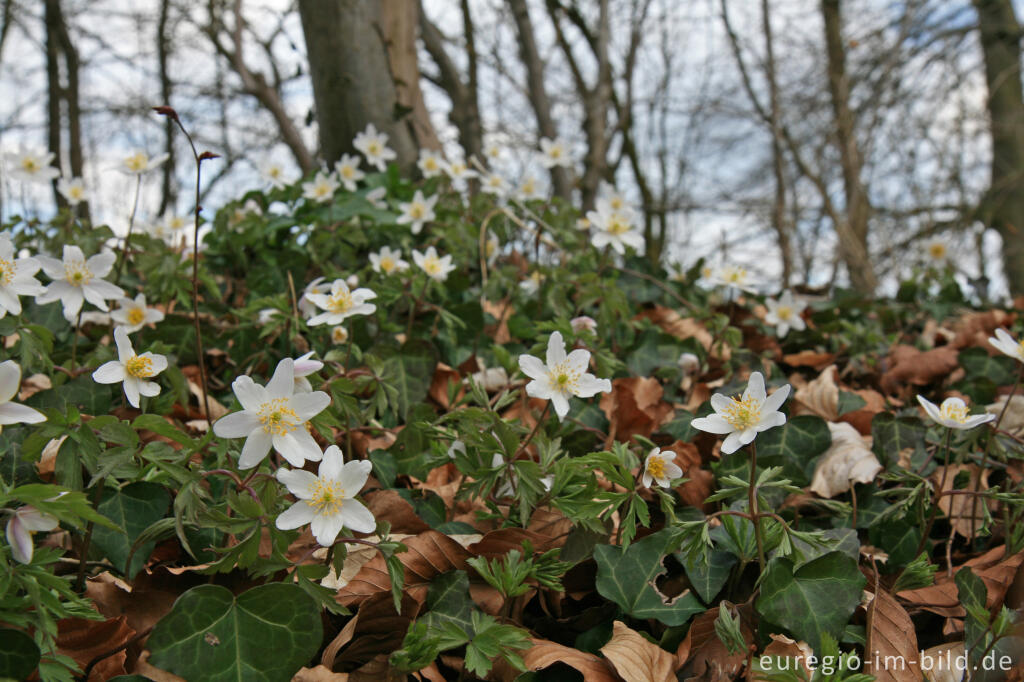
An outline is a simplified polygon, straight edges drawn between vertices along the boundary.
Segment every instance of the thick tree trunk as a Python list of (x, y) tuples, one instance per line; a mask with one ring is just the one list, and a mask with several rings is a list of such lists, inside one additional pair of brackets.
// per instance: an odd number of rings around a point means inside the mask
[(870, 208), (866, 191), (861, 178), (862, 157), (855, 133), (855, 120), (849, 101), (849, 85), (846, 69), (846, 55), (842, 32), (840, 0), (822, 0), (822, 13), (824, 22), (828, 80), (835, 123), (835, 133), (840, 155), (844, 183), (845, 203), (845, 224), (835, 225), (840, 242), (840, 252), (849, 275), (852, 286), (859, 292), (868, 294), (873, 292), (877, 285), (877, 280), (868, 250), (868, 232)]
[(787, 192), (784, 169), (783, 140), (778, 86), (775, 67), (773, 34), (768, 0), (762, 0), (762, 20), (766, 55), (765, 70), (769, 88), (769, 121), (772, 137), (772, 165), (775, 184), (775, 190), (772, 209), (772, 222), (776, 235), (781, 255), (783, 288), (789, 288), (792, 279), (793, 269), (792, 243), (789, 226), (786, 219)]
[(1024, 98), (1021, 81), (1021, 31), (1011, 0), (972, 0), (979, 16), (979, 28), (989, 94), (987, 103), (991, 121), (992, 157), (990, 189), (984, 201), (981, 213), (987, 223), (997, 230), (1002, 238), (1004, 271), (1012, 296), (1024, 295)]
[[(81, 135), (81, 112), (79, 98), (79, 57), (70, 36), (59, 0), (46, 0), (45, 11), (48, 90), (48, 126), (49, 150), (55, 154), (53, 164), (56, 168), (61, 169), (63, 128), (64, 119), (63, 110), (66, 105), (68, 138), (68, 161), (72, 177), (82, 177), (84, 162)], [(78, 214), (88, 219), (89, 211), (87, 202), (82, 202), (77, 209)], [(67, 202), (57, 190), (56, 179), (53, 186), (58, 206), (66, 206)], [(60, 63), (63, 62), (66, 87), (61, 80)]]
[[(525, 0), (508, 0), (517, 28), (520, 56), (527, 73), (528, 95), (538, 123), (540, 135), (552, 139), (558, 138), (558, 132), (552, 116), (550, 100), (545, 87), (544, 66), (536, 42), (534, 30)], [(551, 169), (552, 182), (554, 186), (555, 194), (567, 200), (571, 198), (572, 187), (569, 174), (565, 168), (556, 167)]]
[(389, 135), (388, 145), (397, 153), (396, 163), (406, 172), (414, 169), (420, 146), (438, 148), (437, 140), (429, 121), (419, 88), (414, 38), (417, 4), (408, 0), (299, 0), (299, 10), (306, 42), (320, 134), (322, 156), (331, 164), (344, 153), (353, 153), (352, 139), (370, 123)]
[[(177, 198), (177, 184), (175, 180), (176, 157), (174, 144), (175, 124), (171, 117), (164, 116), (164, 151), (169, 157), (161, 168), (161, 199), (158, 214), (163, 215), (169, 208), (174, 209)], [(171, 42), (168, 26), (170, 10), (170, 0), (161, 0), (156, 36), (158, 63), (162, 103), (171, 106), (172, 84), (168, 66), (171, 48)]]

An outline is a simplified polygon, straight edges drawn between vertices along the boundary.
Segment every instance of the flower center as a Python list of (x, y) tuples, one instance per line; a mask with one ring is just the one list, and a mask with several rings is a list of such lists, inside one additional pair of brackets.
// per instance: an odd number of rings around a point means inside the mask
[(33, 173), (39, 170), (39, 165), (35, 159), (30, 157), (26, 157), (22, 159), (21, 164), (24, 170)]
[(450, 170), (453, 175), (459, 175), (463, 174), (466, 169), (465, 163), (457, 162), (450, 165)]
[(10, 284), (14, 279), (17, 269), (16, 263), (13, 261), (9, 261), (4, 259), (0, 259), (0, 283), (5, 286)]
[(313, 486), (312, 495), (309, 503), (319, 515), (335, 515), (341, 511), (346, 495), (345, 489), (340, 486), (340, 481), (320, 478)]
[(623, 207), (624, 203), (621, 197), (613, 197), (609, 203), (610, 207), (615, 210), (619, 210)]
[(663, 479), (666, 475), (666, 469), (664, 460), (659, 457), (655, 456), (647, 460), (647, 473), (655, 479)]
[(144, 309), (136, 307), (130, 309), (127, 313), (127, 319), (131, 325), (135, 325), (142, 324), (145, 320), (146, 315)]
[(424, 271), (429, 275), (436, 275), (440, 273), (441, 269), (441, 265), (439, 259), (435, 257), (429, 257), (424, 261), (423, 266)]
[(580, 375), (580, 372), (574, 370), (565, 363), (562, 363), (551, 368), (549, 372), (550, 381), (553, 387), (562, 392), (574, 394), (578, 392)]
[(75, 200), (79, 200), (83, 198), (83, 188), (76, 186), (71, 186), (69, 189), (69, 194), (71, 198)]
[(438, 166), (436, 159), (432, 157), (427, 157), (424, 162), (424, 166), (426, 170), (431, 171), (437, 170)]
[(746, 399), (733, 398), (731, 402), (722, 413), (723, 418), (732, 426), (737, 430), (744, 430), (759, 423), (761, 416), (761, 403), (752, 397)]
[(626, 222), (616, 215), (611, 218), (608, 227), (608, 232), (615, 235), (620, 235), (630, 231), (630, 225)]
[(265, 432), (277, 435), (284, 435), (295, 429), (300, 424), (297, 414), (288, 406), (290, 401), (286, 398), (279, 398), (264, 403), (259, 410), (258, 416)]
[(124, 164), (132, 171), (140, 171), (144, 169), (146, 164), (146, 156), (140, 153), (127, 157)]
[(94, 276), (83, 261), (71, 261), (64, 264), (66, 280), (73, 286), (80, 287), (88, 284)]
[(136, 355), (129, 359), (125, 364), (125, 372), (130, 376), (138, 378), (148, 378), (154, 375), (151, 358)]
[(787, 320), (791, 318), (793, 314), (792, 308), (788, 306), (780, 306), (777, 310), (777, 316), (782, 320)]
[(557, 159), (562, 156), (562, 151), (561, 147), (556, 146), (549, 149), (549, 156), (552, 158)]
[(395, 268), (395, 263), (393, 259), (389, 257), (385, 257), (380, 260), (380, 266), (382, 270), (386, 273), (390, 274)]
[(378, 156), (381, 152), (381, 146), (379, 142), (373, 141), (368, 144), (368, 153), (373, 156)]
[(342, 289), (328, 298), (329, 311), (336, 313), (345, 313), (353, 306), (354, 302), (350, 292), (346, 290)]
[(945, 419), (951, 420), (961, 424), (965, 423), (968, 415), (968, 409), (966, 405), (950, 402), (945, 402), (940, 408), (940, 415)]
[(353, 167), (348, 165), (342, 167), (341, 172), (342, 177), (346, 179), (351, 179), (355, 176), (355, 171)]
[(325, 183), (319, 183), (315, 188), (315, 192), (318, 197), (324, 197), (330, 194), (331, 190), (330, 185), (324, 182)]
[(409, 213), (410, 217), (415, 220), (419, 220), (423, 218), (424, 212), (424, 206), (418, 203), (415, 203), (410, 206)]
[(936, 243), (929, 246), (929, 253), (932, 258), (936, 260), (944, 258), (946, 254), (946, 248), (944, 244)]

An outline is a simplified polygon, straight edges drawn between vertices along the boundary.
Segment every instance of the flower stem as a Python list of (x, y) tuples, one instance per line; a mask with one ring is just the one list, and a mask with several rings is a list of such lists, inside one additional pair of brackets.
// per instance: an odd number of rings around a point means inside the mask
[(120, 277), (124, 266), (128, 259), (131, 238), (135, 221), (141, 186), (142, 174), (138, 173), (134, 195), (133, 206), (129, 218), (128, 230), (124, 242), (123, 249), (116, 268), (114, 278), (114, 284), (119, 284)]
[[(982, 477), (987, 464), (992, 441), (996, 438), (999, 426), (1021, 382), (1022, 374), (1024, 374), (1024, 367), (1017, 374), (1016, 379), (1010, 392), (1007, 396), (1004, 405), (992, 426), (992, 430), (988, 435), (980, 466), (979, 474), (976, 483), (973, 485), (975, 492), (980, 492)], [(970, 540), (974, 541), (977, 516), (978, 495), (972, 498)]]
[(940, 481), (939, 487), (934, 496), (932, 507), (924, 532), (919, 542), (914, 555), (917, 556), (922, 552), (932, 529), (939, 509), (938, 505), (943, 493), (945, 486), (949, 469), (951, 445), (951, 439), (952, 429), (947, 427), (945, 442), (944, 446), (945, 450), (945, 454), (943, 472)]
[(756, 446), (752, 441), (750, 448), (750, 474), (748, 490), (748, 510), (752, 518), (758, 553), (759, 566), (762, 575), (765, 569), (766, 563), (763, 538), (757, 501), (756, 476), (756, 465), (757, 461)]

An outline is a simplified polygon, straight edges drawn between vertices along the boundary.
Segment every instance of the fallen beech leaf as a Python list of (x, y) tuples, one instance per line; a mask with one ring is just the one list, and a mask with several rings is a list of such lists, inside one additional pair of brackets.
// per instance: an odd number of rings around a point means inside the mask
[(1002, 310), (990, 310), (979, 312), (969, 312), (963, 315), (954, 322), (953, 329), (955, 336), (952, 345), (957, 348), (962, 348), (970, 346), (980, 346), (994, 353), (997, 352), (989, 345), (988, 340), (997, 328), (1001, 327), (1008, 328), (1012, 324), (1013, 316)]
[[(960, 535), (968, 539), (972, 539), (983, 526), (985, 506), (987, 504), (990, 511), (995, 511), (999, 504), (993, 500), (977, 499), (976, 504), (974, 495), (944, 495), (939, 499), (938, 506), (950, 521), (953, 528)], [(968, 471), (969, 481), (964, 490), (983, 492), (989, 489), (988, 480), (989, 470), (973, 465), (954, 465), (949, 467), (945, 477), (943, 492), (954, 491), (957, 475), (964, 471)], [(932, 473), (931, 478), (937, 487), (941, 484), (946, 467), (940, 466)], [(974, 520), (972, 524), (972, 513)]]
[(794, 395), (794, 400), (798, 405), (795, 414), (813, 414), (831, 422), (837, 421), (839, 416), (838, 411), (839, 387), (835, 381), (837, 373), (836, 365), (831, 365), (823, 369), (817, 378), (798, 388)]
[(798, 353), (784, 355), (782, 359), (784, 363), (794, 367), (798, 367), (805, 366), (820, 371), (832, 364), (836, 356), (832, 353), (817, 352), (809, 350), (805, 350)]
[(446, 364), (439, 362), (435, 368), (433, 377), (428, 392), (429, 396), (444, 409), (450, 409), (449, 392), (449, 385), (457, 386), (455, 397), (456, 401), (464, 395), (465, 391), (462, 385), (462, 379), (459, 372)]
[[(985, 584), (987, 592), (987, 607), (991, 609), (1002, 604), (1006, 594), (1024, 560), (1024, 551), (1005, 558), (1005, 546), (998, 546), (954, 569), (954, 574), (965, 566), (969, 566)], [(943, 573), (936, 583), (927, 587), (898, 592), (897, 597), (912, 606), (946, 617), (964, 618), (965, 612), (959, 601), (958, 590), (954, 580)]]
[[(72, 658), (82, 670), (97, 656), (108, 653), (126, 643), (137, 633), (127, 625), (127, 617), (121, 616), (101, 621), (87, 620), (79, 618), (69, 618), (58, 621), (58, 632), (56, 640), (58, 653)], [(106, 680), (126, 673), (127, 651), (121, 650), (99, 661), (92, 669), (88, 678), (90, 682)]]
[[(340, 589), (349, 583), (370, 560), (377, 556), (376, 548), (365, 545), (353, 543), (345, 543), (346, 557), (341, 573), (336, 575), (333, 566), (321, 582), (322, 586), (329, 589)], [(313, 558), (322, 560), (326, 558), (327, 548), (319, 548), (313, 554)], [(389, 537), (393, 540), (401, 542), (412, 536), (403, 534), (396, 534)]]
[(329, 667), (348, 669), (366, 664), (381, 654), (388, 654), (400, 648), (410, 624), (419, 615), (421, 605), (408, 594), (403, 594), (401, 604), (401, 613), (396, 613), (394, 603), (391, 594), (381, 592), (367, 599), (359, 607), (358, 620), (353, 628), (351, 642), (344, 646), (338, 647), (339, 651), (331, 660)]
[[(461, 545), (446, 535), (433, 530), (429, 530), (404, 542), (409, 551), (397, 554), (405, 570), (405, 591), (422, 604), (425, 600), (427, 589), (432, 578), (447, 571), (467, 568), (466, 560), (473, 555)], [(391, 586), (384, 559), (378, 554), (368, 561), (352, 579), (336, 594), (336, 601), (345, 606), (359, 604), (372, 595), (382, 592), (389, 592)]]
[(614, 675), (608, 662), (595, 655), (583, 652), (551, 641), (536, 639), (531, 639), (532, 647), (524, 652), (522, 658), (528, 670), (535, 671), (541, 670), (557, 663), (563, 663), (579, 671), (588, 682), (617, 682), (618, 678)]
[(881, 387), (888, 393), (899, 393), (901, 389), (907, 390), (905, 384), (921, 386), (935, 382), (948, 376), (959, 366), (957, 349), (951, 346), (943, 346), (926, 351), (921, 351), (910, 345), (896, 345), (885, 360), (887, 370), (880, 379)]
[(509, 343), (512, 339), (508, 326), (508, 319), (514, 314), (515, 310), (507, 300), (497, 303), (482, 299), (481, 304), (483, 311), (496, 319), (498, 323), (493, 325), (489, 324), (485, 326), (484, 331), (492, 340), (495, 344), (504, 344)]
[[(923, 675), (928, 682), (960, 682), (964, 680), (965, 671), (957, 669), (956, 661), (965, 654), (964, 644), (962, 641), (943, 644), (930, 648), (920, 653), (921, 660), (930, 660), (936, 663), (923, 671)], [(946, 661), (953, 661), (953, 666), (945, 665)], [(940, 667), (937, 663), (939, 660), (943, 661), (944, 665)]]
[(55, 472), (55, 468), (57, 456), (62, 445), (68, 436), (64, 435), (59, 438), (52, 439), (45, 445), (41, 453), (40, 460), (36, 464), (37, 471), (39, 476), (48, 480)]
[(314, 668), (310, 668), (302, 667), (293, 677), (291, 682), (346, 682), (350, 679), (348, 673), (336, 673), (327, 668), (322, 665), (319, 665)]
[[(864, 672), (875, 675), (876, 682), (919, 682), (922, 672), (918, 656), (919, 650), (914, 625), (907, 613), (894, 597), (884, 590), (877, 590), (867, 609), (865, 663)], [(885, 660), (902, 660), (905, 665), (884, 665)], [(875, 661), (883, 661), (878, 667), (873, 666)]]
[(600, 650), (626, 682), (675, 682), (676, 657), (643, 637), (620, 621), (614, 621), (612, 638)]
[[(709, 470), (701, 468), (702, 461), (699, 451), (694, 444), (681, 441), (676, 441), (661, 450), (676, 452), (675, 464), (683, 470), (685, 477), (690, 480), (675, 489), (684, 505), (701, 508), (705, 506), (705, 501), (715, 490), (714, 474)], [(709, 512), (713, 504), (708, 506)]]
[(610, 422), (609, 437), (622, 442), (627, 442), (635, 435), (650, 436), (652, 432), (668, 420), (674, 412), (672, 405), (662, 400), (663, 388), (659, 381), (650, 377), (627, 377), (612, 380), (612, 392), (602, 394), (599, 405)]
[(807, 662), (814, 652), (806, 642), (802, 641), (799, 642), (782, 634), (770, 634), (771, 643), (764, 650), (761, 655), (777, 660), (796, 659), (796, 661), (790, 661), (790, 665), (780, 666), (784, 669), (796, 670), (798, 665), (803, 669), (808, 680), (813, 677), (813, 672)]
[[(999, 424), (1000, 428), (1009, 432), (1019, 437), (1024, 435), (1024, 395), (1014, 395), (1007, 408), (1007, 395), (1000, 395), (995, 403), (989, 405), (985, 407), (986, 412), (998, 416), (1003, 413), (1002, 421)], [(1005, 414), (1003, 414), (1004, 407), (1006, 407)]]
[(52, 383), (50, 377), (44, 374), (33, 374), (22, 381), (18, 396), (18, 401), (23, 402), (33, 395), (41, 391), (51, 389)]
[[(685, 662), (684, 672), (687, 678), (692, 677), (702, 680), (723, 682), (737, 678), (746, 663), (748, 651), (729, 652), (716, 633), (715, 624), (719, 615), (719, 607), (714, 607), (695, 617), (685, 638), (677, 650), (677, 661), (681, 664)], [(738, 609), (741, 619), (741, 633), (748, 647), (754, 643), (754, 636), (749, 624), (752, 619), (746, 612), (747, 607), (741, 606)], [(728, 609), (733, 606), (728, 602), (723, 602)]]
[[(683, 318), (675, 310), (662, 306), (656, 305), (652, 309), (643, 311), (634, 317), (634, 319), (648, 319), (667, 333), (684, 340), (694, 338), (703, 346), (706, 351), (710, 351), (714, 342), (714, 337), (701, 322), (692, 318)], [(716, 356), (724, 360), (730, 359), (731, 351), (728, 346), (722, 345), (716, 351)]]
[(827, 499), (850, 490), (852, 483), (867, 483), (873, 481), (875, 477), (883, 468), (870, 448), (870, 438), (865, 438), (851, 425), (844, 423), (835, 423), (829, 422), (828, 426), (832, 436), (832, 444), (818, 460), (809, 490)]
[(367, 507), (376, 519), (390, 522), (393, 532), (401, 534), (416, 534), (429, 530), (430, 526), (417, 515), (412, 505), (398, 494), (396, 490), (386, 489), (371, 492), (364, 495), (363, 499)]
[[(187, 382), (189, 391), (195, 398), (197, 402), (196, 412), (201, 416), (205, 417), (205, 409), (202, 389), (198, 383), (187, 377)], [(229, 412), (230, 410), (208, 394), (207, 398), (210, 412), (209, 416), (212, 421), (215, 421)]]
[(529, 521), (527, 529), (544, 538), (544, 546), (549, 548), (562, 547), (574, 526), (571, 520), (559, 511), (550, 507), (540, 507), (535, 510)]

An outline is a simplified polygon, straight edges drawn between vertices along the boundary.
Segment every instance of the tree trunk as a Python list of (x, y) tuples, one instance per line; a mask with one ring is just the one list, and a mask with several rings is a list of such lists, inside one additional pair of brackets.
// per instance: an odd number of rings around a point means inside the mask
[[(63, 126), (63, 109), (66, 104), (68, 139), (68, 161), (72, 177), (82, 177), (84, 165), (81, 135), (81, 114), (79, 98), (79, 57), (70, 36), (59, 0), (46, 0), (45, 11), (48, 90), (48, 124), (49, 150), (55, 154), (53, 164), (56, 168), (61, 169)], [(57, 179), (53, 183), (54, 193), (58, 206), (66, 206), (67, 202), (57, 190)], [(77, 206), (77, 213), (88, 220), (89, 208), (85, 201)], [(60, 63), (63, 62), (67, 86), (61, 83)]]
[[(544, 65), (537, 46), (533, 26), (525, 0), (508, 0), (517, 28), (520, 56), (527, 73), (528, 96), (537, 119), (539, 131), (542, 136), (552, 139), (558, 138), (558, 132), (552, 117), (550, 100), (545, 88)], [(571, 199), (572, 186), (567, 168), (555, 167), (550, 170), (555, 194), (567, 200)]]
[(840, 252), (847, 269), (853, 288), (862, 293), (871, 294), (877, 286), (877, 280), (868, 250), (868, 222), (870, 210), (866, 191), (861, 178), (862, 157), (856, 137), (854, 116), (849, 103), (849, 84), (846, 71), (846, 55), (842, 32), (840, 0), (822, 0), (822, 12), (824, 22), (828, 80), (834, 118), (836, 137), (839, 149), (844, 183), (845, 209), (844, 223), (835, 226), (840, 243)]
[(991, 121), (992, 155), (990, 189), (983, 203), (981, 214), (987, 223), (1001, 234), (1003, 245), (1002, 250), (1004, 270), (1011, 296), (1024, 295), (1024, 184), (1024, 93), (1022, 95), (1020, 29), (1011, 0), (973, 0), (979, 19), (980, 40), (984, 58), (986, 79), (989, 93), (987, 104)]
[(793, 267), (792, 245), (789, 225), (786, 220), (786, 183), (784, 171), (783, 141), (778, 86), (775, 66), (773, 37), (768, 0), (762, 0), (762, 20), (765, 43), (766, 60), (765, 65), (766, 77), (769, 87), (769, 121), (772, 137), (772, 165), (775, 184), (775, 191), (772, 209), (772, 222), (780, 248), (782, 267), (782, 284), (784, 289), (789, 287), (792, 279)]
[(345, 153), (353, 153), (352, 139), (370, 123), (389, 135), (388, 145), (396, 152), (398, 165), (406, 172), (411, 172), (417, 161), (419, 146), (438, 148), (437, 139), (428, 121), (420, 90), (414, 38), (417, 4), (406, 0), (299, 0), (298, 6), (305, 37), (320, 133), (321, 151), (326, 162), (333, 163)]
[[(177, 198), (177, 184), (175, 180), (176, 157), (174, 144), (175, 124), (171, 117), (164, 116), (164, 151), (169, 157), (161, 168), (161, 199), (158, 214), (163, 215), (169, 208), (174, 209)], [(168, 32), (168, 25), (170, 9), (170, 0), (161, 0), (156, 36), (158, 63), (162, 103), (171, 106), (172, 83), (168, 67), (171, 41)]]

